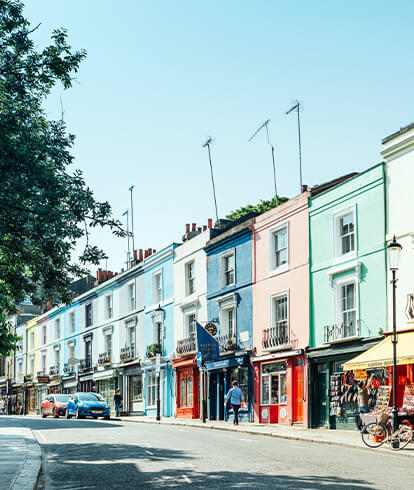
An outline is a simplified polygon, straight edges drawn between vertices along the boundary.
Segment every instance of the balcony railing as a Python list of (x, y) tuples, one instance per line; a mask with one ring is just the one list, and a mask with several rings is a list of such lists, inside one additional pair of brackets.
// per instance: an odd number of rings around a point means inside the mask
[(55, 375), (59, 374), (59, 367), (58, 365), (56, 366), (51, 366), (49, 370), (49, 375)]
[(216, 337), (217, 340), (219, 344), (220, 352), (230, 352), (234, 351), (238, 349), (238, 347), (236, 343), (236, 337), (231, 334), (224, 334), (226, 335), (221, 335)]
[(87, 357), (89, 358), (82, 359), (81, 358), (80, 363), (79, 367), (81, 373), (82, 372), (88, 371), (92, 369), (92, 361), (91, 357)]
[(121, 362), (126, 362), (135, 359), (135, 346), (136, 345), (132, 344), (130, 346), (126, 346), (121, 348), (120, 354), (120, 358)]
[(63, 372), (67, 373), (75, 371), (74, 370), (74, 366), (72, 364), (66, 363), (64, 365)]
[(359, 334), (358, 322), (352, 323), (347, 324), (346, 323), (338, 324), (328, 325), (324, 327), (324, 342), (327, 343), (343, 340), (350, 338), (357, 337)]
[(43, 371), (38, 371), (37, 373), (37, 377), (47, 376), (45, 375), (47, 375), (45, 371), (41, 370)]
[(262, 348), (265, 350), (279, 349), (284, 348), (291, 347), (289, 336), (289, 325), (276, 325), (276, 326), (269, 328), (263, 330), (262, 337)]
[(176, 350), (177, 356), (181, 356), (193, 353), (197, 350), (196, 341), (195, 335), (191, 335), (188, 337), (177, 341)]
[(111, 353), (109, 352), (102, 352), (104, 353), (100, 353), (98, 357), (98, 364), (101, 365), (110, 364), (111, 362)]
[(155, 344), (148, 345), (146, 354), (147, 358), (152, 358), (156, 356), (156, 354), (161, 354), (162, 356), (162, 345), (158, 343), (153, 343)]

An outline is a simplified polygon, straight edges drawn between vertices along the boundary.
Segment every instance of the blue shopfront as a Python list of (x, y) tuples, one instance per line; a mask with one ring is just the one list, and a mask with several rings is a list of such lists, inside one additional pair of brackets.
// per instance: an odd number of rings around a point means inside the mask
[(253, 374), (249, 354), (244, 353), (240, 355), (227, 358), (205, 364), (208, 374), (208, 382), (209, 386), (208, 393), (208, 414), (210, 420), (232, 420), (233, 414), (233, 410), (227, 410), (224, 405), (225, 397), (232, 385), (232, 380), (237, 380), (244, 396), (244, 402), (240, 409), (239, 416), (240, 422), (253, 421)]

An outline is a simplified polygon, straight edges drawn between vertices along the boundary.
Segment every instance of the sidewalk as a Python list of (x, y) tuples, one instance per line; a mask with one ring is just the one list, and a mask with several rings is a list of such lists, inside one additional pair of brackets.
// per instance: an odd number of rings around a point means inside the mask
[(332, 445), (374, 451), (388, 452), (390, 454), (414, 458), (414, 442), (401, 451), (392, 451), (387, 444), (379, 448), (373, 449), (368, 448), (363, 442), (360, 434), (358, 430), (339, 430), (317, 429), (308, 429), (302, 426), (290, 426), (275, 424), (242, 423), (238, 426), (222, 421), (208, 421), (204, 424), (199, 420), (167, 418), (162, 418), (160, 422), (156, 421), (154, 417), (140, 416), (120, 417), (122, 421), (128, 422), (175, 425), (217, 430), (229, 431), (280, 438), (290, 440), (294, 440)]
[(0, 489), (27, 490), (34, 490), (41, 464), (41, 454), (40, 447), (29, 428), (5, 427), (2, 425), (0, 428)]

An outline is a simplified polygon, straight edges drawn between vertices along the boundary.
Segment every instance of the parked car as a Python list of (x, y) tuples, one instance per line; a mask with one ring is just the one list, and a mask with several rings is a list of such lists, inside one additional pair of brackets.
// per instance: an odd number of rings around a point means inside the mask
[(61, 415), (65, 415), (66, 411), (67, 404), (70, 398), (70, 395), (64, 394), (51, 394), (44, 399), (41, 404), (41, 414), (44, 419), (48, 415), (53, 415), (56, 419)]
[(80, 392), (72, 395), (67, 405), (66, 418), (69, 419), (73, 416), (79, 419), (88, 416), (90, 416), (96, 419), (100, 416), (107, 420), (110, 420), (110, 406), (106, 400), (100, 394), (96, 393)]

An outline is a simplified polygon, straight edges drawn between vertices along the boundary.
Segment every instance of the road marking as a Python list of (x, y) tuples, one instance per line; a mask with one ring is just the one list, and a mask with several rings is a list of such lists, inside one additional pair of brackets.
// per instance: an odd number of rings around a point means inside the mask
[(190, 478), (186, 475), (183, 475), (182, 477), (187, 483), (191, 484), (192, 482)]
[(145, 451), (145, 452), (150, 455), (154, 455), (154, 453), (148, 450)]
[(38, 431), (36, 431), (36, 435), (40, 438), (42, 442), (46, 443), (46, 439), (42, 433)]

